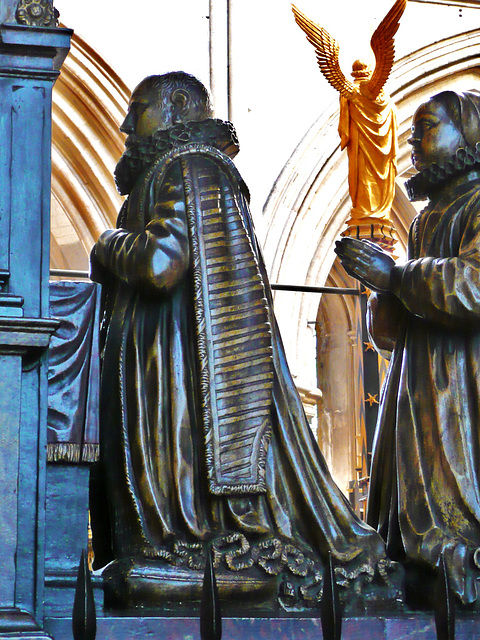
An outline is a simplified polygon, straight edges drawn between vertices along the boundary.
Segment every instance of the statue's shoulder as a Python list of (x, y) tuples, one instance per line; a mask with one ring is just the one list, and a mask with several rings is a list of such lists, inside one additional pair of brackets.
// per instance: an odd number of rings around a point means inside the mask
[(228, 182), (236, 190), (240, 190), (249, 201), (250, 197), (248, 188), (233, 161), (229, 156), (215, 146), (202, 143), (190, 143), (172, 150), (164, 160), (166, 164), (171, 165), (172, 163), (179, 162), (182, 168), (183, 174), (186, 179), (191, 179), (198, 176), (199, 173), (206, 171), (212, 175), (215, 174), (224, 182)]
[(210, 163), (235, 175), (242, 179), (232, 160), (225, 154), (215, 147), (207, 144), (197, 143), (187, 143), (162, 154), (157, 157), (146, 174), (144, 179), (147, 181), (152, 178), (157, 180), (167, 173), (172, 165), (189, 165), (192, 167)]
[(201, 143), (186, 143), (158, 156), (144, 176), (139, 187), (138, 199), (140, 207), (145, 206), (148, 195), (152, 190), (157, 191), (170, 184), (177, 183), (177, 185), (185, 181), (197, 183), (202, 176), (217, 180), (223, 184), (229, 183), (233, 190), (242, 193), (246, 200), (250, 200), (249, 191), (240, 173), (230, 157), (214, 146)]

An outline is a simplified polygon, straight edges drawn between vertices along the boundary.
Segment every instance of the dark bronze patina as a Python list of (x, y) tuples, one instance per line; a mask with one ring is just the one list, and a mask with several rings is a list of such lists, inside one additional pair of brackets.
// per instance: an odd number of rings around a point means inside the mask
[(371, 590), (391, 571), (380, 536), (359, 520), (333, 481), (308, 424), (288, 367), (272, 309), (271, 294), (248, 208), (248, 191), (231, 160), (239, 148), (232, 125), (212, 118), (207, 91), (196, 79), (181, 72), (147, 78), (134, 91), (122, 130), (127, 134), (126, 150), (115, 170), (118, 189), (128, 196), (119, 216), (117, 229), (105, 232), (94, 247), (91, 261), (93, 278), (103, 284), (104, 305), (102, 389), (101, 394), (101, 465), (108, 508), (95, 509), (94, 533), (108, 514), (110, 518), (111, 546), (107, 549), (103, 535), (96, 538), (96, 566), (115, 559), (104, 572), (107, 602), (113, 606), (144, 606), (200, 600), (206, 554), (212, 546), (216, 578), (221, 599), (236, 604), (318, 606), (324, 561), (329, 551), (345, 586), (359, 580)]
[(339, 242), (336, 250), (346, 270), (375, 292), (371, 297), (369, 314), (371, 336), (380, 351), (393, 353), (380, 410), (373, 455), (372, 474), (367, 519), (385, 538), (390, 557), (404, 562), (413, 579), (412, 590), (420, 583), (417, 595), (430, 593), (426, 580), (442, 562), (450, 588), (464, 605), (478, 601), (477, 587), (480, 571), (479, 417), (480, 397), (480, 94), (474, 92), (458, 93), (447, 91), (435, 96), (420, 107), (414, 115), (411, 139), (413, 164), (419, 172), (407, 185), (412, 199), (428, 199), (428, 206), (414, 219), (410, 232), (407, 263), (400, 265), (372, 244), (347, 238)]

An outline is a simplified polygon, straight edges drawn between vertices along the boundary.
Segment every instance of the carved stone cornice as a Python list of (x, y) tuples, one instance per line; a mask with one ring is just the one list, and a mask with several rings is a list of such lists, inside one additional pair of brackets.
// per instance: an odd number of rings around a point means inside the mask
[(43, 350), (48, 347), (51, 336), (56, 331), (60, 324), (58, 320), (51, 318), (28, 318), (0, 317), (0, 354), (14, 354), (23, 355), (27, 353), (31, 350)]
[(73, 30), (64, 28), (30, 27), (25, 25), (11, 24), (2, 24), (0, 28), (0, 76), (17, 78), (55, 81), (59, 75), (59, 71), (70, 48), (70, 40)]
[(18, 23), (22, 25), (41, 27), (58, 27), (58, 22), (59, 14), (58, 10), (54, 8), (52, 0), (19, 0), (15, 16)]

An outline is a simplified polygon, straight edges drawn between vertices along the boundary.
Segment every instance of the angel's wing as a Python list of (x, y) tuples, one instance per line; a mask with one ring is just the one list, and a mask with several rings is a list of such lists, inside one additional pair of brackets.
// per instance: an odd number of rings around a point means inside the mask
[(291, 6), (297, 23), (305, 33), (309, 42), (315, 47), (318, 64), (322, 73), (330, 84), (345, 97), (349, 97), (356, 87), (344, 76), (339, 65), (338, 54), (339, 48), (337, 42), (330, 35), (327, 31), (313, 22), (308, 18), (294, 5)]
[(407, 0), (397, 0), (375, 31), (371, 39), (371, 47), (375, 55), (376, 64), (374, 72), (365, 89), (369, 98), (374, 99), (379, 95), (389, 76), (394, 62), (394, 36), (398, 30), (400, 19), (406, 7)]

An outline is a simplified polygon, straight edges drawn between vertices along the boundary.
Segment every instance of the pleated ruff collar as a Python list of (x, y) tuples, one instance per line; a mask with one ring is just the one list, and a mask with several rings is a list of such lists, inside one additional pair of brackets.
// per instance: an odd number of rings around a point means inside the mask
[(183, 145), (191, 143), (205, 144), (216, 148), (231, 158), (235, 157), (239, 151), (239, 143), (234, 126), (230, 122), (217, 119), (207, 119), (203, 120), (177, 124), (166, 130), (160, 130), (149, 136), (138, 136), (130, 135), (126, 143), (126, 149), (119, 161), (115, 170), (115, 181), (120, 195), (126, 195), (131, 192), (136, 181), (145, 170), (161, 155)]
[(460, 147), (450, 159), (443, 163), (433, 163), (423, 170), (405, 182), (407, 193), (410, 201), (416, 201), (429, 199), (444, 187), (451, 180), (471, 171), (480, 169), (480, 141), (473, 147)]

